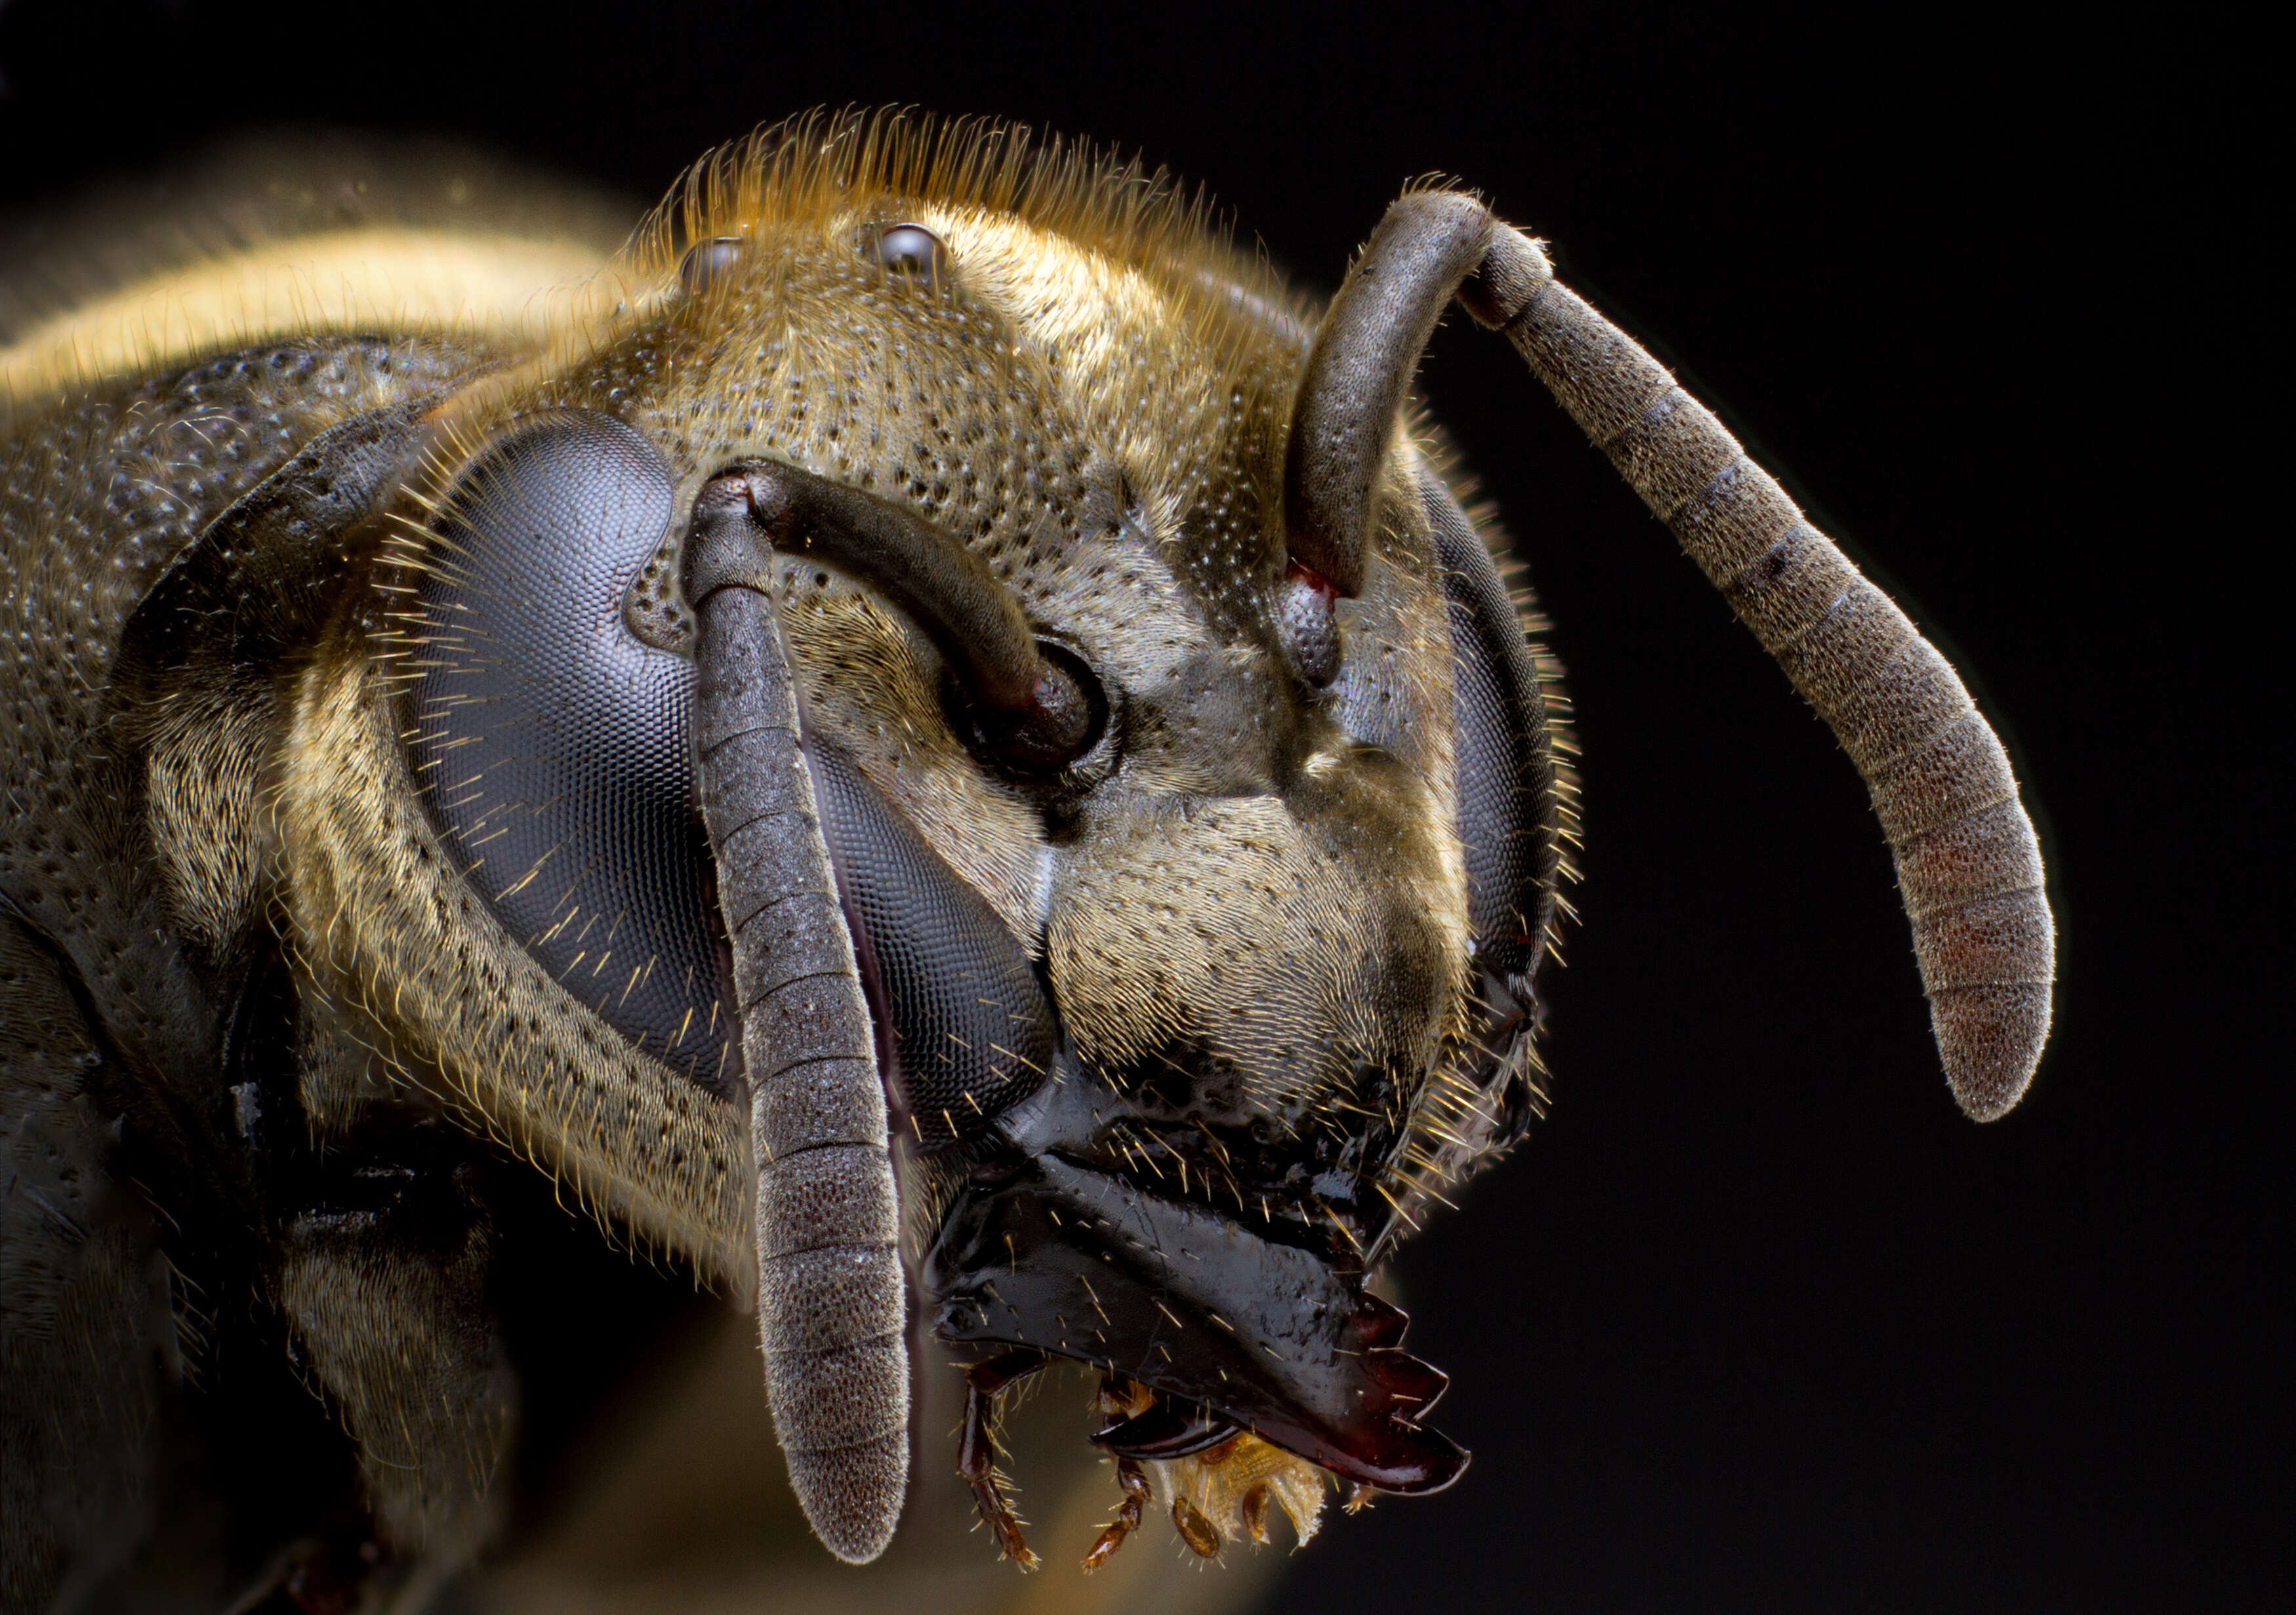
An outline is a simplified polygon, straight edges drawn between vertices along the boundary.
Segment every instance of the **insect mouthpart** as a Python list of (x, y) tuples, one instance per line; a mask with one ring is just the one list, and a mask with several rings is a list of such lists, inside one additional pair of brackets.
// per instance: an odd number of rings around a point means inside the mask
[[(1464, 1472), (1469, 1455), (1421, 1422), (1443, 1393), (1447, 1376), (1399, 1349), (1407, 1317), (1366, 1289), (1361, 1264), (1261, 1235), (1209, 1207), (1152, 1193), (1125, 1178), (1080, 1163), (1114, 1096), (1089, 1073), (1067, 1070), (1013, 1110), (993, 1132), (1003, 1153), (955, 1198), (922, 1271), (940, 1339), (954, 1345), (996, 1349), (969, 1374), (969, 1431), (1003, 1387), (1058, 1355), (1098, 1367), (1122, 1393), (1103, 1397), (1114, 1417), (1093, 1439), (1124, 1466), (1189, 1459), (1216, 1496), (1233, 1489), (1210, 1483), (1205, 1454), (1234, 1457), (1239, 1438), (1293, 1455), (1357, 1489), (1415, 1495), (1442, 1490)], [(985, 1513), (1012, 1557), (1023, 1557), (1009, 1510), (987, 1477), (985, 1446), (972, 1479)], [(1220, 1534), (1193, 1502), (1213, 1547), (1202, 1550), (1195, 1523), (1175, 1505), (1176, 1528), (1201, 1551), (1216, 1552)], [(1246, 1488), (1235, 1496), (1237, 1518), (1250, 1527)], [(1127, 1516), (1136, 1497), (1128, 1479)]]
[[(1104, 1377), (1098, 1401), (1115, 1422), (1094, 1438), (1112, 1456), (1124, 1500), (1117, 1515), (1085, 1557), (1084, 1569), (1098, 1569), (1139, 1526), (1145, 1504), (1152, 1497), (1168, 1512), (1182, 1541), (1202, 1558), (1216, 1558), (1228, 1542), (1244, 1537), (1266, 1545), (1270, 1504), (1279, 1505), (1291, 1522), (1298, 1545), (1305, 1545), (1316, 1532), (1329, 1479), (1324, 1471), (1201, 1408), (1189, 1408), (1135, 1381)], [(1161, 1427), (1155, 1440), (1141, 1442), (1144, 1422)], [(1349, 1506), (1357, 1508), (1368, 1493), (1357, 1488)]]

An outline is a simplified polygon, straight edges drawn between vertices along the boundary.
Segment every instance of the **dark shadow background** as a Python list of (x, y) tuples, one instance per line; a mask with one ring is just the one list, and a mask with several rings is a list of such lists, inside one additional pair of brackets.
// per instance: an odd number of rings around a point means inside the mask
[(1848, 761), (1672, 544), (1499, 343), (1458, 323), (1440, 334), (1422, 381), (1507, 515), (1554, 618), (1586, 748), (1587, 877), (1554, 1003), (1553, 1119), (1402, 1258), (1415, 1348), (1455, 1376), (1439, 1422), (1479, 1455), (1452, 1494), (1334, 1520), (1279, 1595), (1281, 1611), (2262, 1609), (2290, 1568), (2289, 947), (2282, 616), (2260, 562), (2287, 546), (2285, 442), (2234, 388), (2285, 343), (2259, 311), (2272, 197), (2241, 169), (2264, 130), (2263, 45), (2199, 13), (1971, 12), (1563, 5), (1162, 9), (423, 4), (370, 8), (15, 0), (0, 10), (0, 207), (247, 126), (294, 119), (462, 133), (649, 197), (705, 145), (813, 103), (903, 102), (1095, 135), (1205, 182), (1277, 260), (1325, 288), (1407, 176), (1446, 169), (1555, 244), (1563, 274), (1687, 375), (1954, 654), (2010, 739), (2050, 850), (2062, 967), (2055, 1045), (2026, 1105), (1990, 1128), (1961, 1120), (1939, 1078), (1886, 852)]

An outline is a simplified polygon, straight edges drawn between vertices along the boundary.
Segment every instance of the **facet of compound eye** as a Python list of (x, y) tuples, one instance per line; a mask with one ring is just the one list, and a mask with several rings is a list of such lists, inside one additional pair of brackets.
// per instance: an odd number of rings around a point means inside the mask
[(740, 237), (720, 236), (700, 242), (688, 248), (681, 258), (678, 272), (680, 287), (688, 296), (698, 295), (726, 280), (732, 274), (746, 252), (746, 244)]
[[(676, 487), (668, 463), (634, 427), (594, 412), (556, 411), (531, 414), (476, 455), (447, 492), (434, 521), (440, 552), (455, 562), (430, 569), (412, 597), (423, 666), (408, 685), (405, 744), (418, 779), (453, 782), (424, 791), (424, 811), (487, 907), (577, 1000), (675, 1071), (712, 1091), (725, 1093), (731, 1055), (719, 1008), (725, 988), (710, 925), (709, 854), (690, 807), (690, 662), (630, 635), (619, 604), (673, 523)], [(595, 936), (611, 926), (616, 952), (641, 973), (598, 971)]]
[(890, 272), (937, 286), (946, 278), (950, 269), (949, 253), (944, 242), (931, 231), (911, 223), (889, 227), (877, 241), (877, 255), (880, 264)]

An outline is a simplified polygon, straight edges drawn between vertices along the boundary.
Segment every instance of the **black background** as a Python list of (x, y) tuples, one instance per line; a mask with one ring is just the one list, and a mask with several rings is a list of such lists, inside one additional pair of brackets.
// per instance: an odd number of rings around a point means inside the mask
[(1508, 516), (1557, 627), (1586, 753), (1587, 875), (1554, 1009), (1554, 1116), (1402, 1259), (1415, 1348), (1455, 1376), (1439, 1422), (1479, 1455), (1453, 1493), (1335, 1521), (1283, 1584), (1283, 1611), (2258, 1609), (2291, 1568), (2287, 953), (2281, 608), (2264, 559), (2288, 548), (2287, 452), (2241, 387), (2285, 346), (2259, 308), (2275, 193), (2243, 169), (2264, 130), (2263, 45), (2197, 12), (1888, 10), (1329, 4), (1236, 11), (598, 4), (348, 7), (14, 2), (0, 11), (0, 205), (235, 129), (291, 118), (463, 133), (648, 197), (706, 145), (810, 104), (900, 102), (1095, 135), (1205, 182), (1278, 262), (1326, 288), (1406, 177), (1447, 170), (1555, 244), (1562, 272), (1682, 371), (1956, 656), (2010, 741), (2046, 839), (2062, 936), (2056, 1042), (2025, 1106), (1989, 1128), (1960, 1119), (1939, 1076), (1886, 853), (1848, 762), (1701, 578), (1499, 343), (1459, 323), (1439, 335), (1422, 383)]

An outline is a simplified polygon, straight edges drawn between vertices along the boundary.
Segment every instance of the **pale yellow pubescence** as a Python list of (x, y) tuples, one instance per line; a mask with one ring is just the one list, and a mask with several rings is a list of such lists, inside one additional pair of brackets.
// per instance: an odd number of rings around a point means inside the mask
[(734, 1108), (641, 1052), (561, 987), (507, 934), (469, 885), (458, 878), (413, 784), (379, 685), (381, 669), (335, 642), (301, 678), (275, 792), (291, 914), (301, 964), (333, 1004), (368, 1023), (365, 1037), (401, 1078), (445, 1100), (479, 1128), (555, 1180), (578, 1203), (642, 1246), (685, 1257), (702, 1279), (745, 1303), (754, 1285), (747, 1198), (753, 1170), (746, 1127)]
[(608, 257), (594, 245), (574, 240), (472, 235), (436, 229), (375, 226), (268, 242), (161, 271), (47, 318), (0, 352), (0, 412), (113, 374), (155, 370), (203, 354), (283, 337), (358, 332), (464, 335), (509, 351), (538, 347), (552, 332), (593, 322), (619, 295), (612, 284), (594, 279)]

